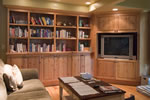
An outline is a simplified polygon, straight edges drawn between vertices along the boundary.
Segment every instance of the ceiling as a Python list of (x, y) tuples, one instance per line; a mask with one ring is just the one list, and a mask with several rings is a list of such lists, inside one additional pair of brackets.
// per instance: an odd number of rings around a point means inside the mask
[(88, 2), (95, 3), (97, 1), (101, 1), (99, 0), (41, 0), (44, 1), (49, 1), (56, 2), (69, 4), (80, 5), (87, 5), (84, 3)]
[[(44, 8), (52, 9), (57, 10), (62, 10), (67, 11), (87, 13), (92, 12), (97, 12), (108, 11), (112, 11), (113, 8), (118, 8), (120, 10), (130, 10), (132, 9), (137, 10), (141, 9), (149, 11), (150, 9), (150, 5), (149, 7), (150, 1), (150, 0), (3, 0), (3, 4), (5, 5), (22, 6), (27, 7)], [(90, 5), (86, 5), (85, 2), (91, 2), (91, 4)]]

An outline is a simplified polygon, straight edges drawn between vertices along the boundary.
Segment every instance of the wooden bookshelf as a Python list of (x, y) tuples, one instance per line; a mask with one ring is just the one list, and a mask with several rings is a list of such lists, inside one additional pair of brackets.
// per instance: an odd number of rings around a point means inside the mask
[[(12, 53), (11, 50), (12, 48), (15, 52), (15, 54), (20, 53), (18, 54), (23, 54), (24, 52), (22, 53), (18, 52), (17, 49), (19, 47), (16, 47), (17, 44), (22, 45), (26, 45), (26, 49), (25, 53), (29, 53), (30, 54), (35, 52), (31, 52), (31, 45), (37, 44), (43, 46), (44, 42), (47, 46), (52, 45), (53, 45), (53, 50), (49, 51), (50, 53), (53, 52), (57, 52), (58, 47), (57, 47), (59, 44), (64, 45), (65, 43), (66, 50), (67, 50), (67, 47), (71, 47), (71, 51), (77, 52), (79, 51), (84, 52), (84, 49), (80, 50), (80, 42), (84, 44), (87, 44), (86, 42), (88, 41), (88, 48), (90, 48), (91, 40), (90, 36), (91, 32), (90, 21), (90, 17), (88, 16), (71, 15), (55, 13), (47, 12), (40, 12), (27, 10), (9, 9), (8, 12), (8, 44), (7, 49), (9, 54)], [(81, 31), (86, 34), (83, 34), (82, 39), (80, 36), (79, 38), (80, 32)], [(61, 51), (63, 52), (61, 53), (68, 52), (70, 52), (68, 51)], [(42, 53), (46, 53), (44, 52), (39, 52)], [(22, 33), (25, 32), (26, 30), (26, 33)]]

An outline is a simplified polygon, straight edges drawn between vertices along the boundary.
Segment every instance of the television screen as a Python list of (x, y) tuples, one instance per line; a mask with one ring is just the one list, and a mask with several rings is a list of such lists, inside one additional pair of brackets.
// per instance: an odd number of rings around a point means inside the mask
[(98, 44), (98, 57), (103, 58), (112, 58), (127, 59), (136, 59), (137, 53), (137, 33), (99, 33), (97, 34)]
[(104, 37), (104, 55), (117, 55), (120, 56), (118, 55), (123, 56), (129, 56), (129, 37)]

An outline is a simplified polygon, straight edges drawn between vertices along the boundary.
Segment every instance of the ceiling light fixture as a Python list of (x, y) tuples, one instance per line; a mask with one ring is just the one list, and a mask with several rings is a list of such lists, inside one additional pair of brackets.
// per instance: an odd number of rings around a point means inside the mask
[(84, 4), (89, 5), (91, 4), (91, 2), (87, 2)]
[(114, 8), (111, 10), (115, 11), (118, 11), (118, 8)]

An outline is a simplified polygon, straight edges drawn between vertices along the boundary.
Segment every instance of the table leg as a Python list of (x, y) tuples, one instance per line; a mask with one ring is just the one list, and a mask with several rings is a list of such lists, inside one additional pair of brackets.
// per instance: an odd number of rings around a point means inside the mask
[(62, 99), (63, 97), (63, 89), (59, 84), (59, 88), (60, 100), (64, 100)]

